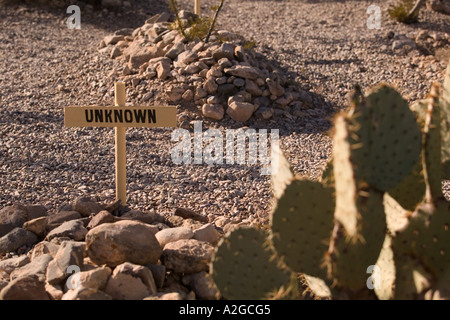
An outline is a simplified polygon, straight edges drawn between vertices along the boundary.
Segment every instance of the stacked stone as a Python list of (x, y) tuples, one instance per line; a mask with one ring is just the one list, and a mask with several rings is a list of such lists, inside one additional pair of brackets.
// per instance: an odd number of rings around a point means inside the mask
[[(251, 48), (246, 48), (246, 42), (240, 36), (224, 30), (219, 30), (213, 39), (222, 39), (205, 43), (199, 40), (189, 41), (176, 30), (171, 30), (170, 15), (166, 13), (149, 18), (144, 25), (134, 30), (128, 29), (119, 30), (102, 41), (100, 51), (122, 61), (124, 66), (117, 76), (139, 90), (141, 100), (148, 101), (155, 100), (154, 88), (163, 82), (165, 99), (169, 104), (196, 105), (204, 117), (216, 120), (222, 120), (226, 114), (235, 121), (244, 122), (255, 116), (262, 119), (269, 119), (276, 115), (283, 115), (291, 119), (303, 115), (302, 111), (310, 106), (312, 101), (308, 94), (300, 89), (299, 85), (280, 70), (276, 70), (264, 57)], [(182, 11), (180, 15), (182, 20), (188, 20), (193, 15)]]
[[(222, 218), (212, 222), (207, 217), (185, 209), (178, 209), (169, 219), (157, 214), (148, 214), (121, 206), (119, 202), (106, 206), (85, 197), (79, 197), (71, 204), (63, 205), (57, 213), (49, 215), (45, 207), (37, 205), (33, 206), (16, 205), (3, 208), (0, 212), (0, 300), (39, 299), (65, 300), (138, 299), (219, 299), (220, 295), (209, 275), (209, 267), (215, 246), (224, 230), (224, 222)], [(232, 228), (233, 224), (228, 224), (227, 228)]]

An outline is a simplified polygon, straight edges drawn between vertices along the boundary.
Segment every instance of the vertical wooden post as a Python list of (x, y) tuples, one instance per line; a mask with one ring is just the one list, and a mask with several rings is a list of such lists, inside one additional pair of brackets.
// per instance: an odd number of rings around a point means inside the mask
[(200, 0), (195, 0), (194, 7), (194, 12), (196, 15), (200, 15)]
[[(115, 153), (116, 195), (116, 200), (121, 200), (122, 204), (126, 204), (126, 148), (126, 127), (115, 127)], [(126, 102), (125, 82), (116, 82), (115, 85), (115, 106), (124, 107)]]

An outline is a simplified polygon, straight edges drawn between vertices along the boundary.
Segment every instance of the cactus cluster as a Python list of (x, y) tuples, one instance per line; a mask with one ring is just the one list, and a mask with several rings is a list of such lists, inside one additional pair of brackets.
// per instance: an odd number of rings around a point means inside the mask
[(409, 106), (397, 91), (386, 85), (375, 86), (365, 98), (357, 89), (352, 97), (349, 109), (334, 118), (332, 159), (324, 170), (321, 181), (311, 181), (295, 176), (282, 154), (278, 152), (280, 168), (273, 178), (274, 205), (268, 230), (247, 228), (234, 230), (219, 243), (211, 267), (211, 274), (223, 297), (228, 299), (277, 298), (299, 298), (309, 292), (316, 298), (349, 299), (401, 299), (450, 298), (450, 204), (442, 193), (442, 179), (450, 179), (450, 62), (442, 88), (435, 84), (427, 98)]

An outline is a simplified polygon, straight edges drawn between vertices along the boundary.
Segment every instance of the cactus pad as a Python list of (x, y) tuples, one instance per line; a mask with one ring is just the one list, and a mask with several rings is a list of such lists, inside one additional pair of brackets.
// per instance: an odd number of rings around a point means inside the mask
[(391, 246), (392, 240), (391, 236), (386, 235), (384, 243), (377, 261), (376, 265), (379, 269), (379, 276), (377, 280), (380, 282), (379, 286), (375, 285), (374, 290), (377, 296), (381, 300), (391, 300), (394, 296), (394, 288), (396, 276), (395, 264), (394, 259), (394, 254)]
[(348, 141), (348, 133), (346, 120), (344, 114), (339, 114), (335, 119), (334, 127), (335, 131), (333, 138), (333, 172), (336, 200), (336, 206), (335, 217), (343, 226), (348, 234), (352, 236), (356, 234), (356, 227), (359, 214), (355, 204), (355, 200), (357, 196), (357, 186), (354, 174), (353, 166), (350, 159), (351, 151), (351, 146)]
[(331, 246), (331, 273), (339, 286), (346, 287), (357, 290), (365, 287), (368, 276), (366, 272), (368, 266), (375, 265), (380, 253), (386, 234), (386, 221), (384, 213), (383, 200), (383, 193), (373, 190), (368, 190), (365, 194), (359, 196), (356, 203), (361, 217), (357, 225), (358, 231), (356, 236), (352, 237), (348, 237), (342, 229), (336, 235)]
[(380, 191), (386, 191), (396, 186), (411, 172), (419, 159), (421, 147), (421, 133), (414, 116), (407, 103), (396, 90), (384, 85), (380, 85), (373, 90), (362, 103), (355, 105), (354, 113), (349, 120), (349, 141), (352, 147), (351, 159), (355, 166), (356, 176)]
[(274, 145), (272, 148), (272, 156), (271, 163), (278, 164), (278, 168), (275, 173), (271, 174), (272, 188), (275, 199), (279, 199), (283, 193), (286, 187), (291, 181), (294, 177), (293, 173), (288, 162), (282, 153), (278, 145)]
[[(406, 255), (419, 261), (424, 268), (430, 272), (434, 280), (434, 284), (438, 284), (448, 278), (448, 274), (450, 269), (450, 260), (449, 256), (450, 250), (450, 203), (439, 199), (435, 204), (431, 203), (426, 203), (418, 207), (417, 209), (409, 219), (408, 225), (398, 233), (393, 242), (393, 248), (401, 258)], [(401, 264), (406, 262), (399, 260), (397, 263)], [(399, 273), (401, 269), (396, 272)]]
[(228, 299), (261, 299), (265, 298), (267, 294), (276, 290), (290, 281), (290, 273), (280, 268), (272, 258), (274, 254), (267, 244), (267, 231), (247, 227), (235, 229), (223, 239), (221, 241), (216, 249), (212, 262), (211, 275), (222, 296)]
[(438, 92), (437, 87), (433, 86), (431, 92), (431, 99), (427, 99), (427, 113), (423, 133), (423, 151), (422, 155), (425, 169), (425, 181), (429, 189), (430, 195), (433, 198), (440, 198), (442, 194), (441, 177), (441, 130), (440, 126), (441, 122), (440, 113)]
[(294, 271), (320, 277), (326, 274), (325, 269), (320, 268), (324, 261), (333, 227), (333, 220), (334, 204), (332, 196), (333, 189), (324, 186), (318, 182), (303, 180), (294, 180), (285, 190), (284, 194), (280, 198), (271, 218), (271, 239), (275, 249), (280, 257), (284, 259), (285, 264)]
[(406, 300), (417, 299), (429, 288), (431, 276), (428, 274), (419, 260), (406, 253), (396, 253), (395, 258), (395, 262), (396, 276), (394, 294), (395, 299), (400, 300)]
[(426, 187), (424, 178), (423, 173), (423, 167), (421, 161), (418, 161), (412, 172), (401, 182), (393, 188), (390, 189), (386, 192), (391, 196), (405, 209), (410, 211), (414, 211), (417, 205), (424, 200)]
[(303, 284), (309, 288), (307, 289), (311, 292), (315, 299), (330, 299), (331, 297), (331, 291), (329, 287), (327, 285), (324, 280), (304, 274)]
[(408, 223), (408, 211), (403, 208), (396, 200), (387, 193), (385, 193), (383, 197), (383, 203), (385, 211), (387, 228), (391, 235), (395, 235), (397, 231), (402, 230)]

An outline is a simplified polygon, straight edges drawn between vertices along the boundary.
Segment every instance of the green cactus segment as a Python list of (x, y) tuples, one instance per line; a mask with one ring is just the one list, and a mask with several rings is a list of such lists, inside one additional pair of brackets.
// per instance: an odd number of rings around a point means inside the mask
[(336, 281), (339, 286), (356, 290), (365, 288), (368, 276), (366, 272), (368, 266), (375, 265), (379, 256), (386, 234), (386, 221), (384, 213), (383, 198), (383, 193), (375, 190), (369, 190), (365, 196), (359, 196), (357, 200), (357, 205), (361, 218), (358, 224), (358, 234), (354, 237), (349, 237), (340, 231), (333, 240), (331, 256), (331, 272)]
[(417, 259), (421, 262), (426, 270), (431, 273), (435, 282), (438, 283), (443, 279), (447, 279), (450, 268), (450, 232), (449, 228), (450, 224), (450, 202), (439, 200), (434, 204), (430, 203), (426, 203), (418, 207), (409, 220), (407, 227), (400, 231), (394, 239), (393, 244), (394, 251), (400, 254), (405, 254)]
[(356, 228), (359, 214), (355, 204), (355, 200), (357, 196), (357, 187), (352, 163), (350, 159), (351, 151), (351, 147), (348, 141), (348, 133), (346, 120), (344, 115), (340, 114), (335, 119), (335, 133), (333, 137), (333, 173), (335, 187), (336, 205), (335, 217), (344, 227), (348, 235), (353, 236), (356, 234), (357, 230)]
[(434, 200), (442, 196), (441, 173), (441, 138), (440, 123), (441, 125), (439, 102), (438, 97), (437, 88), (433, 87), (431, 93), (432, 99), (428, 99), (427, 114), (425, 122), (423, 142), (424, 146), (423, 151), (423, 159), (425, 170), (425, 181), (429, 189), (430, 195)]
[(412, 232), (417, 242), (416, 241), (415, 251), (427, 267), (434, 275), (438, 279), (444, 278), (450, 269), (450, 202), (442, 201), (438, 201), (433, 209), (426, 207), (423, 209), (428, 217), (428, 223), (416, 232)]
[(374, 284), (374, 290), (377, 296), (381, 300), (389, 300), (393, 299), (394, 295), (394, 288), (396, 276), (396, 272), (394, 258), (394, 254), (392, 250), (392, 239), (390, 235), (386, 235), (380, 254), (376, 263), (377, 268), (373, 275), (375, 283)]
[(424, 200), (425, 196), (426, 185), (423, 174), (423, 167), (421, 161), (418, 161), (412, 172), (402, 181), (397, 185), (395, 187), (388, 190), (387, 193), (391, 196), (405, 209), (410, 211), (414, 211), (417, 205)]
[(286, 187), (291, 181), (295, 177), (290, 167), (289, 163), (284, 156), (278, 145), (273, 145), (271, 153), (271, 163), (278, 164), (278, 169), (271, 175), (272, 187), (273, 192), (275, 199), (279, 199), (283, 193)]
[(365, 101), (355, 106), (355, 112), (349, 122), (349, 141), (352, 146), (352, 161), (355, 165), (356, 176), (380, 191), (386, 191), (396, 186), (411, 172), (419, 159), (421, 147), (421, 133), (414, 116), (407, 103), (396, 90), (384, 85), (375, 88)]
[(398, 300), (409, 300), (418, 299), (430, 286), (430, 276), (418, 260), (407, 253), (396, 253), (395, 258), (395, 267), (396, 271), (395, 280), (394, 298)]
[(253, 300), (265, 298), (267, 294), (279, 289), (283, 285), (290, 281), (290, 273), (278, 267), (277, 263), (272, 258), (274, 254), (267, 244), (267, 231), (250, 228), (240, 228), (234, 230), (223, 239), (221, 241), (216, 249), (212, 262), (211, 275), (222, 296), (228, 299), (234, 299), (238, 300), (247, 299)]
[(403, 208), (396, 200), (387, 193), (385, 193), (383, 197), (383, 202), (386, 218), (387, 229), (391, 235), (395, 235), (398, 231), (404, 229), (408, 222), (408, 211)]
[(324, 264), (324, 258), (328, 249), (328, 244), (332, 233), (333, 225), (334, 204), (332, 196), (333, 189), (325, 187), (320, 183), (312, 181), (294, 180), (286, 189), (274, 210), (271, 220), (271, 239), (278, 256), (282, 258), (285, 264), (294, 271), (320, 277), (326, 276), (326, 270), (320, 267)]

